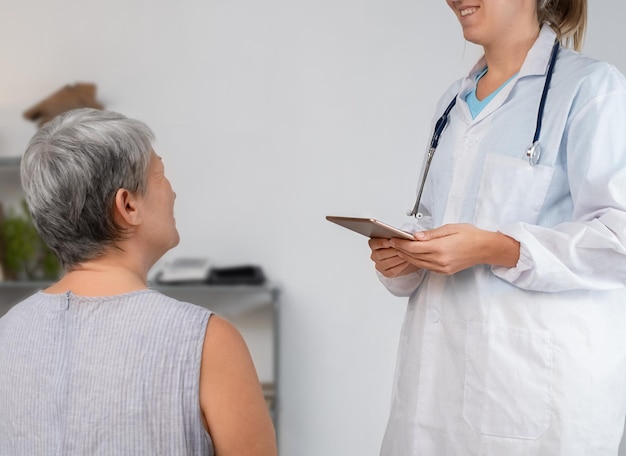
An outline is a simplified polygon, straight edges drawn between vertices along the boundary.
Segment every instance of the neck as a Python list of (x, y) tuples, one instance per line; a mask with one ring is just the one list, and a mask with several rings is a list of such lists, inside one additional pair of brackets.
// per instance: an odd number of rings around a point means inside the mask
[(121, 294), (146, 289), (147, 287), (147, 276), (149, 268), (129, 259), (126, 255), (107, 254), (99, 258), (81, 263), (70, 268), (62, 278), (46, 290), (46, 292), (56, 294), (69, 291), (82, 296), (105, 296)]
[(512, 35), (508, 40), (500, 40), (483, 46), (486, 63), (492, 76), (498, 76), (501, 78), (507, 79), (519, 71), (529, 51), (538, 37), (541, 29), (532, 27), (525, 33)]
[(519, 72), (523, 64), (530, 49), (536, 40), (539, 34), (539, 30), (535, 30), (524, 35), (518, 35), (506, 41), (499, 41), (495, 44), (487, 45), (483, 45), (488, 71), (479, 81), (477, 86), (476, 95), (478, 99), (483, 99), (507, 81), (515, 74)]

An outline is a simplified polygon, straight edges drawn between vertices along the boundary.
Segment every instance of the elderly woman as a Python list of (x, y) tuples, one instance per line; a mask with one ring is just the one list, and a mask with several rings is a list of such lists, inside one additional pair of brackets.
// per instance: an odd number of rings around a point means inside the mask
[(241, 335), (228, 323), (204, 308), (167, 297), (147, 287), (147, 273), (160, 257), (179, 242), (173, 211), (175, 195), (164, 173), (163, 162), (151, 147), (152, 132), (145, 124), (112, 112), (84, 109), (67, 112), (44, 125), (30, 141), (22, 161), (22, 181), (34, 223), (44, 241), (55, 252), (67, 272), (57, 283), (17, 304), (0, 321), (0, 455), (276, 455), (275, 433), (250, 356)]

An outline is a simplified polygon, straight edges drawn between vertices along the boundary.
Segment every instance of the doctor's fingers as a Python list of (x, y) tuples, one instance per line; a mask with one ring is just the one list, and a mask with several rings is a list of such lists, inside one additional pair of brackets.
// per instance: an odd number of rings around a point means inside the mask
[(380, 272), (384, 276), (388, 278), (392, 278), (397, 277), (408, 274), (417, 270), (417, 268), (410, 263), (397, 256), (383, 261), (375, 262), (375, 266), (376, 270)]
[(475, 265), (476, 263), (465, 257), (459, 257), (453, 254), (447, 253), (414, 253), (399, 251), (397, 255), (419, 269), (424, 269), (443, 274), (450, 275)]
[(391, 248), (381, 248), (379, 249), (373, 249), (370, 257), (372, 261), (376, 262), (385, 260), (391, 258), (398, 257), (398, 250)]
[[(432, 230), (416, 233), (415, 235), (418, 239), (414, 241), (410, 240), (394, 239), (390, 240), (390, 246), (404, 252), (411, 254), (424, 254), (431, 253), (445, 256), (449, 252), (454, 252), (460, 249), (465, 250), (469, 247), (474, 248), (476, 235), (482, 231), (471, 225), (467, 224), (450, 224)], [(419, 234), (425, 235), (419, 240)]]
[(417, 240), (424, 241), (432, 240), (448, 236), (455, 235), (466, 232), (471, 232), (477, 230), (476, 226), (466, 223), (461, 223), (457, 224), (449, 224), (443, 225), (437, 228), (421, 231), (413, 233)]
[(373, 250), (370, 258), (376, 265), (376, 269), (382, 272), (385, 270), (393, 268), (399, 264), (407, 262), (405, 260), (398, 256), (398, 251), (390, 248), (382, 249)]
[(375, 250), (382, 249), (386, 249), (390, 247), (390, 242), (388, 239), (378, 238), (370, 238), (368, 242), (369, 247), (374, 251)]
[(397, 239), (390, 240), (390, 246), (395, 250), (409, 254), (416, 254), (439, 253), (443, 251), (442, 243), (435, 241), (416, 241)]

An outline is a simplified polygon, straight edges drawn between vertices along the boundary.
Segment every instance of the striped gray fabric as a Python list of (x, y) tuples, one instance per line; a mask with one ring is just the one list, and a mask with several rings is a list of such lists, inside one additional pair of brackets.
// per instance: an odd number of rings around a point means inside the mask
[(52, 295), (39, 292), (13, 307), (0, 321), (0, 456), (97, 455), (214, 455), (211, 440), (203, 425), (199, 401), (199, 371), (205, 331), (211, 312), (204, 308), (172, 299), (151, 289), (103, 298), (85, 298), (72, 294)]

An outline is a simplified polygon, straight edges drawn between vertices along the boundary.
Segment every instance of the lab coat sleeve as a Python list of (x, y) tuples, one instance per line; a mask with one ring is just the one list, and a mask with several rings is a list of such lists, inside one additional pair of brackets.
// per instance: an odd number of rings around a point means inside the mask
[(376, 272), (381, 283), (386, 287), (389, 292), (395, 296), (402, 297), (406, 297), (411, 296), (413, 292), (417, 289), (423, 280), (426, 272), (423, 270), (419, 271), (395, 278), (387, 278), (377, 271)]
[(492, 267), (492, 272), (497, 276), (523, 289), (554, 292), (579, 289), (596, 290), (608, 290), (624, 287), (626, 283), (626, 136), (623, 129), (626, 124), (626, 89), (619, 89), (595, 98), (574, 115), (566, 132), (568, 176), (573, 205), (572, 220), (553, 227), (545, 227), (522, 223), (516, 223), (498, 228), (500, 232), (513, 238), (520, 242), (520, 258), (515, 268)]

